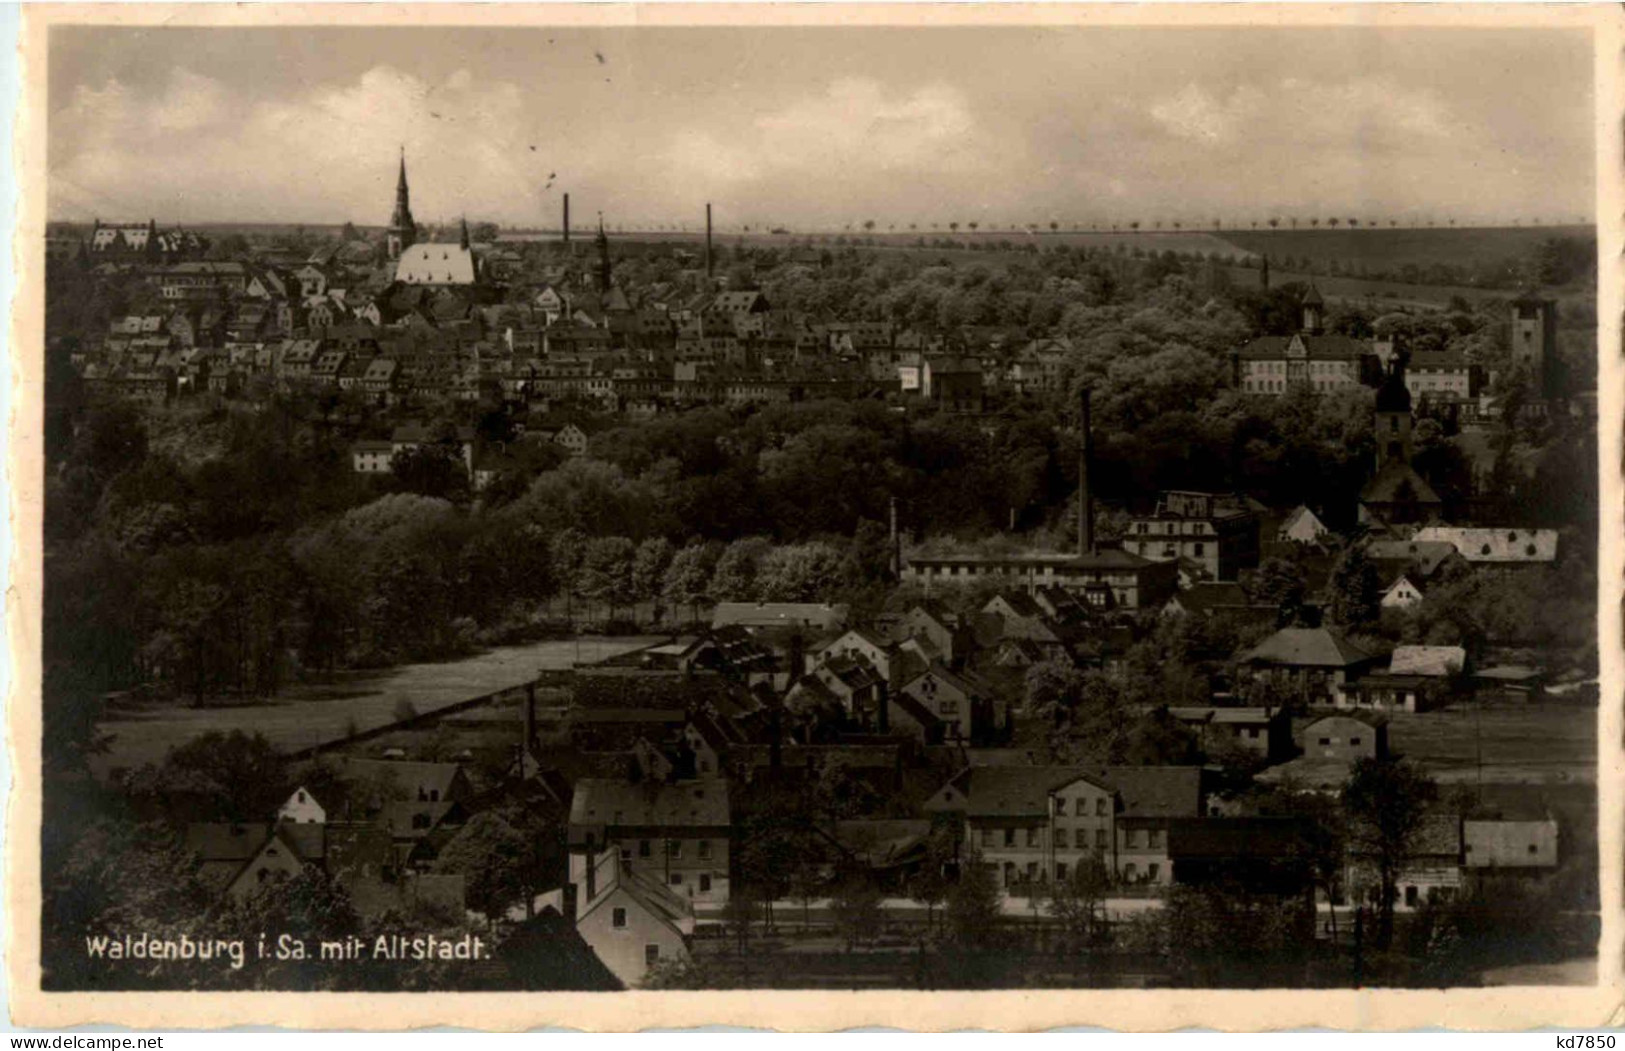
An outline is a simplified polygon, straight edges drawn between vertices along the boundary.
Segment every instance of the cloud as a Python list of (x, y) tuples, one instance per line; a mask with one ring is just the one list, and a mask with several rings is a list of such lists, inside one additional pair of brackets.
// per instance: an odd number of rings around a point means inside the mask
[(909, 90), (892, 90), (870, 78), (838, 78), (814, 94), (793, 100), (727, 132), (697, 126), (672, 130), (662, 157), (678, 181), (725, 187), (751, 206), (765, 209), (816, 190), (838, 189), (844, 206), (861, 212), (882, 196), (895, 200), (901, 179), (938, 181), (988, 169), (991, 156), (965, 95), (944, 83), (931, 83)]
[(483, 82), (461, 69), (436, 84), (383, 64), (344, 84), (307, 90), (284, 100), (256, 99), (184, 68), (176, 68), (162, 89), (143, 94), (112, 78), (98, 87), (80, 86), (53, 122), (51, 177), (55, 208), (107, 215), (140, 201), (140, 211), (185, 211), (246, 219), (347, 215), (363, 222), (384, 222), (391, 204), (396, 150), (406, 147), (413, 181), (415, 211), (425, 220), (482, 210), (495, 201), (525, 201), (541, 184), (528, 169), (545, 163), (523, 147), (527, 124), (521, 91), (509, 82)]
[(1289, 76), (1265, 87), (1243, 86), (1219, 95), (1196, 83), (1187, 84), (1178, 92), (1151, 102), (1148, 111), (1153, 121), (1172, 137), (1206, 146), (1220, 147), (1296, 140), (1306, 145), (1330, 145), (1342, 142), (1405, 141), (1426, 143), (1449, 136), (1455, 121), (1444, 101), (1426, 88), (1406, 87), (1386, 77), (1361, 78), (1323, 84)]

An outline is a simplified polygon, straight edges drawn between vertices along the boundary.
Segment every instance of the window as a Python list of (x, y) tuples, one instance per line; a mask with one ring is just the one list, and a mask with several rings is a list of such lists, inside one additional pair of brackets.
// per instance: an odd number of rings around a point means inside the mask
[(1016, 840), (1015, 829), (1011, 828), (1004, 829), (1004, 846), (1011, 848), (1016, 847)]
[(677, 886), (683, 884), (683, 874), (680, 872), (674, 872), (670, 874), (669, 881), (672, 886)]
[(1096, 847), (1103, 850), (1107, 845), (1107, 833), (1105, 829), (1096, 829)]
[(1067, 829), (1063, 827), (1058, 827), (1055, 831), (1055, 847), (1058, 849), (1065, 849), (1068, 845), (1068, 838)]
[(1147, 874), (1147, 879), (1154, 882), (1158, 879), (1160, 872), (1160, 865), (1156, 863), (1152, 863), (1148, 865)]
[(993, 829), (983, 829), (981, 839), (983, 847), (991, 847), (995, 845), (995, 837)]
[(1322, 746), (1330, 746), (1333, 740), (1329, 737), (1321, 737), (1318, 742)]
[(652, 855), (651, 841), (647, 840), (640, 840), (638, 847), (638, 855), (642, 858), (650, 858)]
[(1035, 847), (1039, 846), (1040, 829), (1036, 828), (1028, 828), (1026, 836), (1026, 845), (1029, 847)]
[(1359, 737), (1351, 737), (1349, 742), (1351, 746), (1357, 747), (1361, 745), (1362, 739)]
[(682, 855), (682, 841), (678, 840), (666, 840), (666, 847), (667, 856), (674, 859), (681, 859)]
[(617, 907), (612, 910), (612, 927), (616, 929), (624, 929), (627, 925), (627, 916), (626, 909), (622, 907)]
[(1137, 879), (1138, 873), (1137, 866), (1133, 863), (1129, 863), (1124, 866), (1123, 873), (1125, 880), (1132, 882)]
[(1204, 545), (1201, 541), (1194, 544), (1194, 555), (1199, 557), (1204, 555)]
[(1405, 903), (1407, 907), (1414, 907), (1418, 904), (1419, 896), (1417, 887), (1413, 885), (1409, 885), (1405, 887), (1404, 896)]
[(1068, 872), (1068, 868), (1066, 862), (1057, 862), (1055, 866), (1055, 879), (1060, 882), (1064, 882), (1067, 878)]
[(658, 944), (646, 944), (645, 949), (645, 958), (646, 966), (652, 966), (658, 963), (660, 956), (660, 948)]
[(1055, 815), (1062, 816), (1066, 815), (1067, 799), (1064, 797), (1056, 797), (1055, 802)]
[(1162, 830), (1157, 829), (1147, 830), (1148, 847), (1155, 848), (1161, 848), (1163, 845), (1163, 834)]
[(710, 891), (712, 886), (712, 876), (708, 873), (700, 874), (699, 881), (699, 889), (702, 894)]
[(712, 843), (708, 840), (701, 840), (698, 844), (698, 856), (700, 860), (710, 860), (712, 857)]
[(1103, 797), (1096, 799), (1096, 816), (1105, 816), (1107, 813), (1107, 800)]
[(1528, 854), (1534, 854), (1538, 853), (1537, 845), (1532, 843), (1528, 847)]
[(1028, 882), (1037, 882), (1038, 878), (1038, 862), (1029, 862), (1026, 867), (1025, 877)]

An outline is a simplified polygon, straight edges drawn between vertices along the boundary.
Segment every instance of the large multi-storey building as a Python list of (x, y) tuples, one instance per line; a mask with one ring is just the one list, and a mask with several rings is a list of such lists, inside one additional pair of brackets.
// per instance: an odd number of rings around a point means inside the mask
[(1152, 560), (1127, 551), (1103, 548), (1079, 554), (1063, 552), (1032, 552), (1003, 555), (910, 555), (902, 571), (903, 579), (923, 585), (928, 594), (933, 585), (966, 585), (989, 579), (1031, 592), (1042, 587), (1059, 586), (1082, 595), (1092, 606), (1133, 610), (1162, 607), (1178, 588), (1178, 563)]
[(719, 905), (728, 901), (730, 814), (727, 781), (717, 778), (661, 783), (588, 778), (576, 783), (571, 808), (569, 833), (571, 882), (583, 882), (585, 869), (604, 849), (615, 847), (622, 867), (661, 884), (686, 901)]
[(1127, 552), (1155, 561), (1182, 560), (1199, 565), (1208, 578), (1220, 581), (1235, 581), (1240, 570), (1257, 566), (1259, 558), (1259, 520), (1238, 495), (1183, 491), (1162, 492), (1153, 515), (1132, 518), (1122, 545)]
[(965, 770), (926, 803), (927, 811), (963, 817), (963, 842), (996, 872), (1000, 886), (1008, 890), (1065, 880), (1077, 865), (1093, 857), (1121, 882), (1167, 884), (1173, 875), (1167, 856), (1167, 827), (1172, 819), (1201, 816), (1202, 810), (1201, 770), (1194, 767), (978, 766)]

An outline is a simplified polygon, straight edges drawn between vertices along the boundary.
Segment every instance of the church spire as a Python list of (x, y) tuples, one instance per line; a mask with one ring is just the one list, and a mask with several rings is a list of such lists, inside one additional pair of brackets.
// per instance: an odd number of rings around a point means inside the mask
[(460, 248), (466, 250), (470, 249), (470, 236), (465, 214), (461, 219), (460, 224), (460, 233), (459, 244)]
[(598, 281), (600, 294), (607, 294), (612, 286), (612, 266), (608, 242), (603, 223), (602, 213), (598, 212), (598, 230), (596, 238), (596, 245), (599, 257), (598, 264)]
[(403, 252), (415, 243), (416, 225), (410, 210), (408, 185), (403, 144), (401, 148), (395, 202), (386, 238), (387, 252), (390, 259), (398, 259)]

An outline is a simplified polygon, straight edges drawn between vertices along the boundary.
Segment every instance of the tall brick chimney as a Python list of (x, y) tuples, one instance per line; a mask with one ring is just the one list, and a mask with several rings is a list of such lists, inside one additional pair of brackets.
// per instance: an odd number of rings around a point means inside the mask
[(562, 217), (562, 239), (564, 244), (568, 245), (570, 241), (570, 194), (567, 192), (563, 194)]
[(708, 202), (706, 206), (706, 229), (705, 252), (704, 258), (706, 275), (708, 279), (712, 277), (713, 271), (712, 238), (712, 205)]

